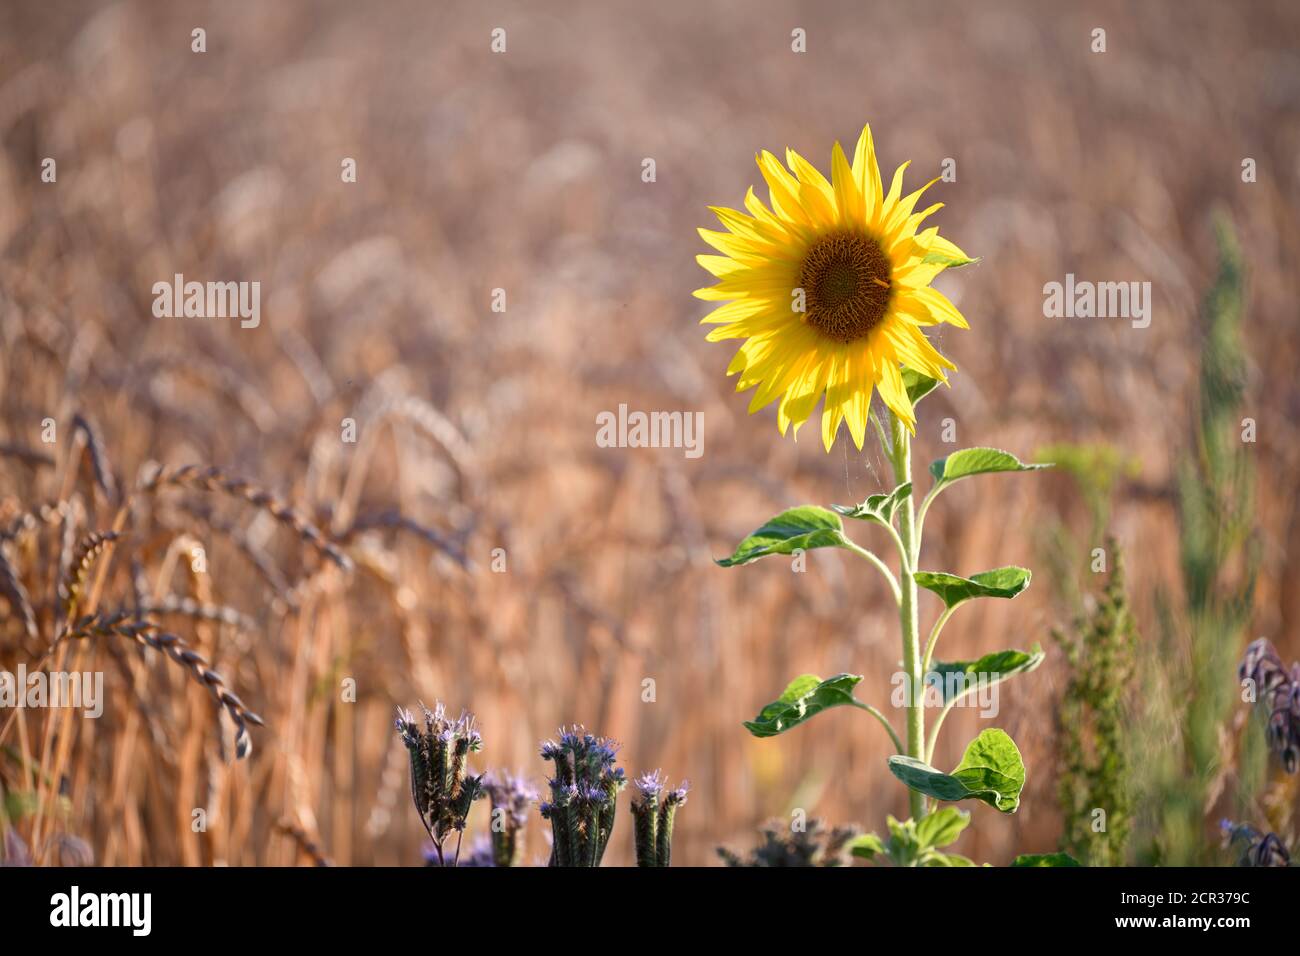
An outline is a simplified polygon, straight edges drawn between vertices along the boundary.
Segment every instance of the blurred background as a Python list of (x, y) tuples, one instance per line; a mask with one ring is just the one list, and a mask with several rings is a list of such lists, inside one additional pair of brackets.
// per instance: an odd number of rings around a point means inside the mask
[[(1011, 563), (1036, 570), (1024, 596), (965, 607), (945, 629), (942, 656), (954, 660), (1042, 642), (1048, 658), (1038, 671), (1004, 685), (996, 722), (959, 708), (948, 721), (934, 763), (947, 769), (981, 726), (1002, 726), (1022, 747), (1029, 779), (1020, 812), (1006, 817), (980, 805), (956, 850), (983, 863), (1054, 848), (1075, 822), (1059, 793), (1067, 753), (1059, 717), (1074, 673), (1064, 648), (1108, 580), (1090, 571), (1090, 552), (1112, 534), (1126, 561), (1132, 675), (1115, 677), (1134, 862), (1175, 861), (1209, 840), (1224, 813), (1284, 828), (1264, 753), (1243, 785), (1248, 709), (1237, 702), (1234, 669), (1247, 640), (1267, 635), (1288, 662), (1300, 654), (1297, 332), (1300, 8), (1282, 0), (1235, 5), (1211, 2), (1093, 3), (1050, 12), (1031, 2), (921, 3), (4, 3), (0, 25), (0, 518), (76, 499), (46, 531), (9, 543), (37, 622), (35, 637), (1, 601), (0, 667), (35, 661), (50, 640), (71, 533), (110, 527), (144, 463), (216, 465), (276, 492), (345, 545), (357, 570), (336, 575), (263, 511), (182, 488), (130, 505), (139, 530), (101, 559), (98, 601), (107, 610), (147, 591), (265, 724), (247, 761), (229, 762), (211, 701), (167, 662), (83, 642), (81, 666), (105, 670), (110, 702), (100, 721), (63, 721), (32, 712), (0, 742), (0, 779), (14, 830), (50, 862), (55, 833), (84, 839), (100, 864), (303, 862), (294, 826), (337, 864), (420, 864), (424, 833), (411, 806), (393, 708), (438, 700), (476, 712), (486, 745), (474, 768), (515, 768), (544, 783), (537, 743), (572, 721), (619, 739), (629, 774), (659, 768), (693, 786), (677, 824), (676, 863), (716, 864), (715, 846), (749, 847), (761, 821), (793, 812), (873, 830), (906, 811), (905, 791), (887, 771), (888, 740), (865, 714), (836, 710), (776, 739), (753, 740), (741, 726), (800, 672), (866, 674), (858, 696), (884, 706), (900, 653), (894, 607), (877, 575), (850, 554), (817, 552), (800, 575), (783, 558), (725, 571), (712, 563), (774, 513), (799, 503), (852, 503), (893, 485), (879, 450), (779, 438), (773, 408), (751, 417), (725, 373), (734, 346), (703, 341), (699, 226), (715, 228), (706, 205), (740, 206), (759, 150), (793, 147), (825, 171), (835, 139), (850, 145), (870, 121), (886, 175), (908, 158), (917, 187), (955, 159), (956, 180), (933, 186), (942, 232), (982, 261), (938, 280), (973, 326), (936, 336), (961, 371), (920, 407), (917, 468), (947, 453), (942, 420), (953, 419), (957, 441), (1074, 463), (1047, 475), (992, 477), (948, 491), (928, 520), (923, 566), (966, 574)], [(153, 285), (174, 276), (261, 282), (262, 323), (152, 317)], [(704, 454), (596, 447), (596, 415), (628, 408), (704, 412)], [(1044, 318), (1042, 286), (1069, 273), (1091, 281), (1150, 281), (1154, 320)], [(1193, 506), (1226, 525), (1212, 490), (1226, 484), (1240, 514), (1208, 543), (1187, 530)], [(196, 541), (208, 554), (207, 576), (188, 574), (176, 553)], [(632, 861), (626, 809), (606, 860)], [(184, 597), (229, 610), (219, 621), (182, 613)], [(541, 820), (533, 822), (528, 856), (545, 858)], [(1189, 708), (1213, 699), (1211, 723), (1198, 729)], [(1172, 794), (1191, 792), (1190, 808), (1168, 820)], [(189, 826), (195, 806), (211, 816), (199, 840)], [(1253, 445), (1236, 440), (1244, 417), (1258, 423)], [(40, 443), (45, 417), (60, 427), (54, 445)], [(41, 182), (43, 158), (57, 160), (57, 182)], [(793, 29), (806, 30), (807, 53), (791, 52)]]

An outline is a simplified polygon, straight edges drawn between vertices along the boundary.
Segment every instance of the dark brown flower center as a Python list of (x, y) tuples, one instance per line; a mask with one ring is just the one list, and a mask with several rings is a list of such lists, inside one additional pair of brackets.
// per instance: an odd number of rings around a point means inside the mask
[(811, 246), (801, 267), (800, 280), (805, 297), (806, 321), (830, 338), (846, 344), (866, 336), (883, 318), (888, 308), (891, 291), (891, 269), (889, 259), (876, 241), (866, 235), (843, 231), (822, 237)]

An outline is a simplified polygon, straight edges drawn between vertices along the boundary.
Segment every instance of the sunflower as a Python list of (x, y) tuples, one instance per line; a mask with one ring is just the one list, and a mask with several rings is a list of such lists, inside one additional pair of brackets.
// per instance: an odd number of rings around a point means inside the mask
[(824, 394), (821, 437), (828, 452), (844, 420), (858, 449), (863, 447), (873, 390), (914, 435), (915, 417), (901, 371), (904, 367), (947, 384), (946, 371), (957, 368), (931, 345), (921, 328), (947, 322), (965, 330), (969, 323), (943, 294), (928, 285), (942, 270), (974, 261), (932, 227), (918, 233), (919, 225), (942, 206), (941, 202), (914, 213), (918, 199), (937, 179), (907, 196), (900, 195), (906, 162), (895, 171), (889, 193), (884, 192), (869, 125), (859, 137), (851, 167), (839, 142), (834, 145), (830, 180), (797, 153), (787, 149), (788, 170), (767, 150), (756, 159), (770, 192), (770, 209), (749, 189), (744, 203), (749, 215), (729, 208), (710, 207), (727, 231), (698, 230), (705, 241), (724, 255), (699, 255), (696, 261), (720, 281), (693, 294), (702, 299), (725, 302), (701, 321), (714, 326), (707, 340), (744, 339), (727, 372), (738, 375), (737, 392), (757, 387), (749, 408), (751, 414), (779, 399), (778, 425), (783, 436), (793, 424), (795, 436)]

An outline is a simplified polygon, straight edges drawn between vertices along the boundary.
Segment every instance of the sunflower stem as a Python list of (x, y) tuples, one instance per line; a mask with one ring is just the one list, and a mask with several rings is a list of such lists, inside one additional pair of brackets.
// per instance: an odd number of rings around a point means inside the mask
[[(913, 497), (910, 493), (903, 501), (899, 514), (899, 534), (906, 554), (900, 564), (899, 584), (901, 593), (900, 616), (902, 635), (903, 664), (907, 674), (906, 723), (906, 754), (918, 760), (925, 759), (924, 696), (920, 691), (923, 679), (917, 606), (918, 592), (914, 574), (919, 554), (919, 536), (914, 521), (915, 514)], [(911, 481), (911, 460), (910, 433), (898, 417), (891, 414), (894, 476), (898, 485)], [(925, 816), (925, 799), (920, 792), (909, 789), (909, 805), (912, 818), (918, 821)]]

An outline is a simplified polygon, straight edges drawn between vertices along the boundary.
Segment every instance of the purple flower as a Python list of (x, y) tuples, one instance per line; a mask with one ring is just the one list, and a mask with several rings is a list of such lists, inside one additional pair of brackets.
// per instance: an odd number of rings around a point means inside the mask
[(457, 865), (459, 867), (494, 867), (498, 866), (492, 841), (480, 835), (475, 837), (469, 854), (461, 858)]
[(540, 754), (543, 759), (552, 760), (556, 760), (563, 756), (564, 752), (564, 748), (559, 744), (554, 741), (549, 740), (544, 742), (541, 746)]
[(656, 770), (642, 775), (635, 780), (636, 793), (631, 806), (634, 819), (637, 865), (641, 867), (665, 867), (670, 865), (672, 832), (677, 808), (686, 802), (688, 785), (685, 781), (677, 789), (668, 789), (662, 771)]
[(3, 833), (3, 839), (0, 843), (3, 852), (0, 856), (0, 866), (9, 867), (29, 867), (34, 865), (32, 857), (25, 842), (11, 826), (5, 826)]
[(529, 807), (538, 800), (538, 792), (523, 778), (506, 771), (490, 772), (484, 779), (484, 787), (488, 794), (494, 811), (499, 808), (503, 810), (508, 821), (517, 828), (523, 827), (526, 823)]
[(397, 732), (407, 748), (410, 761), (412, 800), (433, 845), (435, 855), (440, 862), (447, 861), (442, 845), (451, 832), (463, 832), (471, 804), (483, 794), (481, 778), (467, 773), (467, 755), (481, 749), (481, 736), (475, 728), (473, 715), (464, 712), (454, 721), (447, 719), (445, 706), (439, 701), (433, 710), (423, 707), (424, 727), (422, 731), (409, 711), (399, 708), (396, 721)]
[(552, 866), (597, 866), (603, 854), (615, 819), (617, 793), (627, 784), (623, 769), (615, 766), (618, 744), (612, 740), (589, 733), (580, 725), (560, 726), (555, 739), (544, 742), (539, 749), (542, 757), (553, 762), (556, 773), (548, 781), (550, 800), (541, 805), (542, 815), (552, 826)]
[(657, 803), (665, 785), (662, 770), (657, 770), (642, 775), (635, 780), (634, 784), (641, 802)]
[(1239, 681), (1252, 681), (1256, 694), (1256, 701), (1268, 713), (1266, 735), (1270, 748), (1278, 754), (1287, 773), (1294, 773), (1300, 766), (1300, 662), (1294, 663), (1289, 673), (1272, 643), (1263, 637), (1252, 642), (1247, 648), (1238, 670)]
[(1219, 823), (1225, 838), (1225, 846), (1235, 847), (1239, 853), (1237, 865), (1243, 867), (1284, 867), (1290, 865), (1290, 857), (1285, 845), (1276, 833), (1265, 834), (1248, 824), (1236, 824), (1226, 818)]

